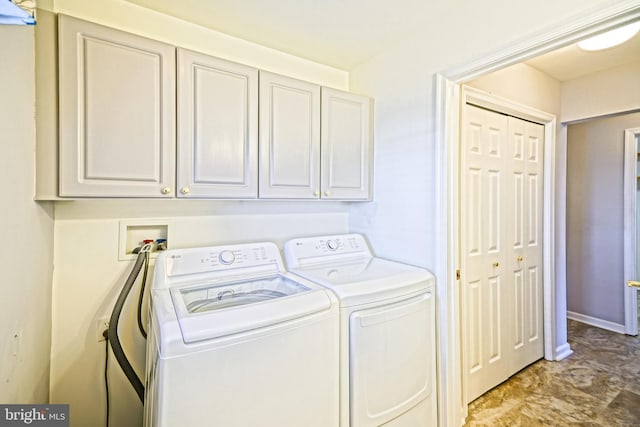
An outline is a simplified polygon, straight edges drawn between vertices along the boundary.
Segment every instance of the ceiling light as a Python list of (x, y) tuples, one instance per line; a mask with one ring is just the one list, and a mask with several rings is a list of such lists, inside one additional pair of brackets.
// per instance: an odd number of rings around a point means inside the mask
[(626, 26), (601, 34), (579, 42), (578, 45), (581, 49), (588, 51), (594, 51), (606, 49), (623, 43), (635, 36), (640, 29), (640, 22), (636, 22)]

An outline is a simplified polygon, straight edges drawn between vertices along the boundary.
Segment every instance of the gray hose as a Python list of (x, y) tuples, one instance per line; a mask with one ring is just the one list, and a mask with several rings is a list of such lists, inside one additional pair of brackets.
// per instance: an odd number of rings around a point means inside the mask
[(140, 251), (132, 270), (127, 279), (122, 289), (116, 302), (110, 318), (108, 332), (108, 339), (115, 357), (124, 373), (135, 390), (142, 403), (144, 403), (144, 385), (129, 362), (123, 349), (118, 336), (118, 322), (126, 299), (145, 261), (145, 253)]

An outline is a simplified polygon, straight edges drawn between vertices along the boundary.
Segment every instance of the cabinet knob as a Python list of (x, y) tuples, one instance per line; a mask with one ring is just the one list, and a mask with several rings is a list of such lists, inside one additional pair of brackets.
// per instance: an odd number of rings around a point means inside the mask
[(165, 187), (161, 189), (162, 193), (166, 195), (171, 193), (171, 188), (169, 187)]
[(491, 265), (495, 268), (499, 267), (499, 262), (495, 262)]
[(324, 194), (326, 196), (330, 196), (331, 194), (331, 192), (329, 191), (325, 191)]
[(314, 196), (318, 197), (320, 194), (320, 192), (316, 190), (315, 192), (314, 190)]
[(185, 195), (190, 193), (190, 189), (188, 187), (184, 187), (181, 189), (181, 193)]
[(523, 261), (523, 257), (522, 256), (518, 256), (517, 259), (518, 262), (522, 262)]

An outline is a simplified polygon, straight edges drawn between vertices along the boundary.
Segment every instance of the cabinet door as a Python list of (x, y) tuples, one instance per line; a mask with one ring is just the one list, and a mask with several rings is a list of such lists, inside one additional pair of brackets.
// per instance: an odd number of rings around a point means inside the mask
[(322, 119), (321, 132), (321, 195), (322, 199), (365, 200), (370, 198), (370, 173), (371, 153), (370, 130), (370, 99), (366, 97), (348, 93), (328, 88), (322, 88), (322, 96), (321, 115)]
[(253, 68), (178, 48), (178, 160), (177, 173), (179, 197), (196, 197), (257, 198), (258, 116), (258, 70)]
[(60, 195), (75, 197), (172, 197), (175, 172), (175, 48), (165, 44), (66, 16), (59, 15), (59, 28)]
[(320, 104), (320, 87), (310, 83), (266, 72), (260, 71), (260, 175), (259, 194), (260, 198), (319, 198)]

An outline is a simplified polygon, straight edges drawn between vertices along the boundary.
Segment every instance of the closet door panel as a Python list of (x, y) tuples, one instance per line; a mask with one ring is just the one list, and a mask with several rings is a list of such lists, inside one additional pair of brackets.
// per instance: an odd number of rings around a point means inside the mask
[(506, 235), (503, 224), (505, 219), (505, 204), (507, 199), (505, 174), (507, 150), (507, 117), (469, 105), (465, 110), (462, 146), (461, 228), (462, 235), (461, 280), (463, 304), (463, 336), (465, 345), (464, 362), (467, 377), (466, 394), (470, 402), (508, 377), (508, 364), (506, 357), (506, 341), (510, 320), (505, 318), (506, 300), (505, 255)]
[(509, 339), (511, 373), (515, 373), (543, 356), (542, 317), (542, 243), (543, 149), (544, 126), (509, 116), (509, 144), (512, 154), (509, 164), (509, 174), (512, 178), (510, 192), (515, 198), (514, 220), (509, 222), (508, 234), (509, 238), (508, 270), (514, 278), (518, 278), (509, 289), (510, 312), (508, 316), (513, 319), (514, 330)]

